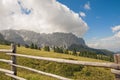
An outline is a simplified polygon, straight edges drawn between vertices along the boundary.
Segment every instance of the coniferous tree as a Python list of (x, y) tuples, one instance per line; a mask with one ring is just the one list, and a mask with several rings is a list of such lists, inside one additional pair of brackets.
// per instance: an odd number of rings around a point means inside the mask
[(50, 50), (49, 46), (45, 46), (44, 49), (44, 51), (50, 51)]
[(35, 43), (34, 48), (34, 49), (38, 49), (38, 47)]
[(64, 49), (61, 47), (53, 47), (53, 51), (59, 53), (64, 53)]
[(60, 49), (59, 47), (59, 53), (64, 53), (62, 46)]
[(73, 55), (77, 55), (77, 52), (75, 48), (73, 50)]
[(56, 47), (54, 45), (53, 50), (55, 53), (56, 51)]
[(34, 49), (34, 45), (33, 42), (30, 46), (31, 49)]
[(20, 46), (19, 42), (18, 44), (17, 44), (19, 48)]

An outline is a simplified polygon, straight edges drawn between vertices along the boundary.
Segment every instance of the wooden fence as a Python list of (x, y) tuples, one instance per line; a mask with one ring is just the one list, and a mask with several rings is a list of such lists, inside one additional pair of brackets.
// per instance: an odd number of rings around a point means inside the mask
[(111, 68), (111, 71), (114, 75), (115, 73), (115, 76), (116, 80), (120, 80), (120, 54), (115, 54), (114, 57), (115, 63), (102, 63), (96, 62), (80, 61), (71, 60), (61, 59), (54, 58), (42, 57), (28, 55), (16, 54), (16, 46), (17, 45), (13, 44), (12, 43), (11, 48), (10, 50), (2, 49), (0, 49), (0, 52), (3, 52), (7, 54), (7, 55), (11, 55), (11, 60), (0, 59), (0, 63), (1, 62), (9, 63), (11, 66), (11, 70), (8, 70), (0, 68), (0, 72), (4, 72), (7, 76), (9, 76), (14, 80), (27, 80), (23, 78), (17, 76), (17, 67), (20, 68), (21, 68), (35, 72), (41, 74), (52, 77), (56, 78), (60, 80), (71, 80), (71, 79), (60, 76), (54, 74), (48, 73), (41, 71), (31, 68), (20, 65), (17, 65), (17, 61), (16, 56), (28, 58), (42, 60), (57, 62), (62, 63), (74, 64), (87, 66), (102, 67), (107, 68)]

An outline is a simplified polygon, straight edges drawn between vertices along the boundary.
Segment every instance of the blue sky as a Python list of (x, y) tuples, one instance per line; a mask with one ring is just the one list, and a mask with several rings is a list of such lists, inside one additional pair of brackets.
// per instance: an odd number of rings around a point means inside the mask
[[(89, 28), (89, 29), (85, 35), (84, 37), (88, 42), (88, 39), (96, 38), (100, 39), (98, 38), (102, 38), (113, 35), (113, 33), (111, 29), (113, 27), (120, 24), (120, 0), (57, 0), (61, 3), (65, 5), (75, 12), (78, 13), (82, 11), (83, 12), (86, 14), (86, 17), (81, 18), (88, 24)], [(90, 8), (92, 9), (88, 10), (84, 9), (84, 5), (86, 4), (88, 3), (90, 4)]]
[(106, 49), (114, 51), (120, 51), (120, 5), (120, 0), (0, 0), (0, 6), (1, 4), (0, 11), (0, 30), (9, 29), (17, 29), (17, 30), (21, 29), (30, 30), (40, 33), (50, 33), (57, 32), (72, 33), (79, 37), (83, 37), (85, 41), (87, 46), (94, 48), (101, 49)]

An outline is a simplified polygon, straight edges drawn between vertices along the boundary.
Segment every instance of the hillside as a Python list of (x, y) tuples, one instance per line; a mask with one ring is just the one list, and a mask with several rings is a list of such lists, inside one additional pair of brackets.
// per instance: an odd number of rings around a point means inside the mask
[(0, 32), (6, 40), (17, 43), (24, 45), (27, 44), (27, 45), (31, 45), (33, 43), (39, 46), (40, 47), (42, 47), (46, 45), (51, 47), (56, 46), (60, 47), (67, 48), (72, 51), (72, 50), (76, 49), (78, 51), (83, 52), (88, 51), (90, 54), (90, 52), (98, 54), (102, 54), (107, 55), (115, 53), (107, 50), (96, 49), (88, 47), (85, 43), (84, 39), (82, 38), (80, 38), (75, 35), (71, 33), (58, 33), (58, 32), (50, 34), (41, 33), (37, 33), (32, 31), (24, 30), (3, 30), (1, 31)]
[(97, 49), (91, 48), (87, 46), (80, 45), (74, 44), (73, 44), (69, 47), (67, 48), (70, 50), (76, 49), (76, 51), (83, 52), (93, 53), (107, 55), (113, 55), (114, 53), (114, 52), (104, 49)]
[(68, 47), (72, 45), (73, 44), (84, 45), (85, 47), (85, 43), (83, 39), (82, 38), (78, 38), (78, 37), (71, 33), (58, 33), (58, 32), (50, 34), (40, 33), (42, 34), (31, 31), (25, 30), (2, 30), (4, 31), (0, 31), (2, 35), (3, 35), (5, 39), (10, 41), (22, 44), (26, 44), (31, 45), (29, 44), (34, 43), (38, 45), (38, 46), (42, 46), (46, 45), (51, 46), (55, 46)]
[(3, 36), (4, 35), (0, 34), (0, 44), (10, 44), (10, 42), (6, 41)]
[[(21, 65), (27, 66), (40, 70), (47, 72), (53, 73), (56, 74), (70, 78), (72, 78), (78, 80), (114, 80), (114, 76), (110, 71), (110, 69), (99, 68), (82, 66), (83, 65), (77, 65), (65, 64), (53, 62), (39, 60), (23, 58), (19, 57), (17, 57), (18, 61), (17, 63)], [(70, 59), (74, 60), (91, 61), (103, 62), (105, 61), (88, 58), (82, 57), (70, 55), (57, 53), (52, 52), (54, 51), (48, 52), (41, 50), (42, 51), (38, 50), (30, 49), (22, 47), (18, 47), (17, 49), (17, 53), (24, 54), (32, 55), (37, 56), (52, 57), (57, 58)], [(36, 73), (31, 72), (23, 69), (18, 68), (19, 73), (18, 74), (18, 75), (23, 77), (27, 79), (28, 80), (55, 80), (57, 79), (46, 76), (40, 75)], [(10, 65), (9, 67), (7, 64), (0, 62), (0, 68), (5, 68), (10, 69)], [(0, 79), (2, 80), (7, 79), (5, 80), (10, 80), (10, 78), (5, 76), (4, 74), (1, 74)], [(5, 54), (0, 54), (0, 58), (1, 58), (4, 59), (2, 58), (10, 59), (10, 56), (6, 56)], [(3, 48), (11, 48), (8, 46), (0, 45), (0, 49)]]

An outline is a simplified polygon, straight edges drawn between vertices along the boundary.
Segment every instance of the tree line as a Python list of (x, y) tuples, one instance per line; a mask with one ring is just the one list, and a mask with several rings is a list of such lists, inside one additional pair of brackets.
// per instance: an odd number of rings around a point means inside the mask
[[(62, 47), (55, 46), (53, 47), (46, 46), (42, 47), (38, 47), (37, 44), (31, 43), (31, 45), (25, 45), (26, 48), (36, 49), (41, 50), (42, 48), (45, 52), (46, 51), (50, 52), (52, 50), (57, 53), (68, 54), (76, 56), (80, 56), (85, 57), (97, 59), (109, 61), (113, 62), (114, 60), (113, 55), (111, 54), (107, 55), (103, 54), (98, 54), (94, 52), (91, 52), (86, 50), (77, 52), (76, 48), (72, 48), (74, 49), (71, 51), (69, 51), (69, 50)], [(17, 45), (20, 46), (20, 44)]]

